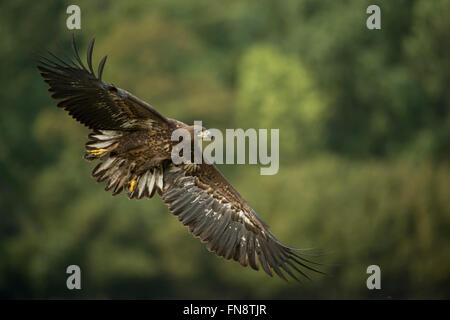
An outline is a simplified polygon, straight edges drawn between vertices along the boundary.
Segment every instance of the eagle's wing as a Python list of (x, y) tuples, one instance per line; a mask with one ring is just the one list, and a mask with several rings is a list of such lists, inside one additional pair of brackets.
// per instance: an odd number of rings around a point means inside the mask
[(125, 130), (148, 129), (155, 125), (166, 126), (169, 121), (149, 105), (126, 91), (106, 83), (101, 80), (103, 68), (106, 61), (106, 56), (100, 61), (97, 77), (92, 66), (93, 39), (90, 44), (87, 55), (87, 69), (80, 59), (73, 37), (72, 46), (76, 62), (69, 58), (65, 61), (51, 54), (54, 59), (49, 59), (41, 57), (38, 68), (43, 78), (50, 86), (49, 91), (53, 93), (51, 97), (62, 100), (57, 106), (64, 108), (71, 116), (91, 129), (102, 130)]
[(273, 271), (282, 278), (287, 280), (281, 269), (298, 281), (296, 273), (309, 278), (304, 269), (321, 273), (310, 264), (319, 264), (305, 258), (293, 248), (283, 245), (269, 230), (267, 225), (258, 217), (256, 213), (233, 187), (213, 165), (201, 164), (195, 172), (186, 170), (181, 166), (169, 165), (164, 173), (164, 189), (162, 195), (162, 199), (183, 224), (189, 227), (189, 231), (203, 242), (207, 242), (207, 249), (226, 259), (233, 259), (243, 266), (250, 265), (253, 269), (258, 270), (258, 260), (264, 271), (271, 276)]

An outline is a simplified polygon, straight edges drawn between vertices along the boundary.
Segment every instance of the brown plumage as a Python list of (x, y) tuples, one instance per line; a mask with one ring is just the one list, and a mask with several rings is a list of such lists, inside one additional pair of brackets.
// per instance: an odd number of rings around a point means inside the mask
[(269, 231), (268, 227), (242, 197), (214, 166), (206, 163), (198, 165), (187, 164), (175, 165), (171, 160), (172, 147), (179, 142), (171, 140), (171, 133), (178, 128), (186, 128), (193, 135), (193, 127), (176, 120), (164, 117), (151, 106), (128, 92), (102, 81), (102, 72), (107, 57), (102, 58), (96, 75), (92, 66), (92, 55), (94, 40), (89, 45), (87, 56), (87, 69), (80, 58), (73, 38), (72, 43), (75, 60), (63, 60), (52, 54), (51, 59), (42, 57), (38, 66), (44, 81), (48, 83), (53, 98), (61, 100), (57, 106), (65, 109), (75, 119), (93, 130), (86, 145), (85, 159), (100, 161), (91, 174), (99, 182), (106, 181), (106, 190), (111, 190), (115, 195), (126, 189), (129, 198), (152, 197), (157, 191), (168, 208), (184, 225), (188, 226), (191, 233), (206, 243), (209, 250), (226, 259), (233, 259), (244, 266), (250, 265), (253, 269), (258, 270), (260, 265), (266, 273), (272, 276), (273, 272), (286, 280), (284, 272), (298, 280), (296, 273), (308, 278), (305, 270), (323, 273), (310, 265), (316, 263), (306, 259), (294, 249), (284, 245)]

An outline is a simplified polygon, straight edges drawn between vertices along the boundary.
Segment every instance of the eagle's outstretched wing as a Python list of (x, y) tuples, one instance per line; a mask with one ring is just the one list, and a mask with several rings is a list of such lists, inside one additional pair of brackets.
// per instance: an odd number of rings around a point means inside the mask
[[(135, 196), (139, 198), (145, 196), (152, 197), (155, 191), (159, 191), (162, 187), (162, 173), (158, 162), (167, 156), (161, 154), (161, 150), (165, 148), (166, 140), (166, 135), (170, 126), (169, 120), (156, 111), (153, 107), (126, 91), (102, 81), (102, 74), (106, 59), (106, 56), (100, 61), (97, 76), (92, 68), (92, 56), (94, 40), (91, 41), (87, 53), (87, 69), (80, 58), (73, 36), (72, 47), (75, 61), (68, 57), (64, 60), (50, 53), (51, 58), (41, 57), (38, 66), (42, 76), (47, 83), (53, 98), (62, 100), (57, 105), (68, 111), (70, 115), (83, 124), (93, 130), (86, 145), (85, 159), (90, 161), (97, 159), (101, 161), (94, 169), (92, 175), (99, 181), (107, 181), (106, 190), (112, 190), (114, 195), (118, 194), (123, 190), (127, 188), (129, 197)], [(155, 138), (150, 154), (147, 148), (145, 138), (151, 135)], [(122, 151), (118, 152), (119, 144)], [(133, 192), (136, 187), (140, 189)]]
[(98, 77), (94, 71), (92, 65), (92, 57), (94, 38), (90, 43), (87, 55), (87, 69), (80, 59), (74, 39), (72, 37), (72, 46), (76, 62), (69, 58), (65, 61), (50, 53), (53, 59), (41, 57), (38, 68), (43, 78), (50, 86), (49, 91), (53, 93), (52, 97), (56, 99), (63, 99), (57, 105), (68, 111), (71, 116), (91, 129), (102, 130), (131, 130), (151, 128), (156, 121), (158, 125), (166, 126), (168, 120), (148, 104), (126, 91), (101, 81), (103, 68), (106, 61), (106, 55), (101, 61), (98, 68)]
[(323, 273), (310, 265), (318, 263), (306, 259), (293, 248), (283, 245), (269, 230), (267, 225), (258, 217), (256, 213), (233, 187), (214, 166), (203, 163), (195, 172), (187, 171), (180, 167), (169, 165), (164, 173), (164, 186), (162, 198), (169, 208), (188, 229), (193, 235), (200, 238), (202, 242), (207, 242), (207, 249), (226, 259), (233, 259), (243, 266), (250, 265), (254, 270), (259, 270), (258, 261), (266, 273), (272, 277), (272, 271), (282, 278), (286, 280), (282, 270), (298, 281), (296, 273), (309, 278), (305, 270)]

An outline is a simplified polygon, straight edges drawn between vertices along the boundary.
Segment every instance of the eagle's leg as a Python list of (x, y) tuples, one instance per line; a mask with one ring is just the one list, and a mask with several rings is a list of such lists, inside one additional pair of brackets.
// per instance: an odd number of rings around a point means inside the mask
[(106, 149), (100, 148), (102, 149), (99, 149), (87, 150), (87, 152), (92, 154), (97, 157), (101, 156), (102, 155), (107, 152), (109, 151)]
[(134, 165), (130, 168), (128, 168), (126, 176), (127, 178), (127, 194), (130, 199), (134, 198), (141, 199), (144, 195), (151, 199), (156, 191), (160, 194), (163, 188), (163, 172), (164, 168), (162, 164), (153, 165), (148, 162), (140, 166), (138, 170), (134, 171)]
[[(110, 152), (116, 148), (119, 144), (119, 142), (117, 142), (106, 148), (101, 148), (86, 150), (89, 156), (90, 155), (96, 157), (100, 157), (106, 153)], [(87, 160), (88, 159), (92, 159), (93, 158), (88, 156)]]
[(133, 193), (135, 189), (137, 184), (137, 180), (138, 176), (136, 175), (134, 175), (128, 182), (129, 185), (128, 190), (129, 193)]

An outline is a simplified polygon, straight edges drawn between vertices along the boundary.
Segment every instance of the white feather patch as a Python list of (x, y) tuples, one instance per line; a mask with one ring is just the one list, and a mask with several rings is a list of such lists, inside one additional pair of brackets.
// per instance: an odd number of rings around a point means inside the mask
[(150, 174), (150, 171), (147, 171), (144, 175), (143, 174), (139, 180), (137, 188), (138, 192), (138, 197), (141, 198), (145, 190), (145, 188), (147, 184), (148, 178)]
[(155, 184), (155, 174), (152, 174), (150, 178), (151, 179), (147, 179), (148, 181), (148, 185), (147, 183), (148, 189), (149, 196), (152, 192)]
[(114, 140), (109, 140), (107, 141), (101, 141), (92, 143), (88, 143), (87, 146), (90, 147), (98, 149), (105, 148), (110, 146), (116, 141)]
[(163, 190), (163, 173), (161, 169), (159, 168), (157, 169), (155, 169), (156, 180), (156, 184), (159, 189), (162, 190)]
[(254, 225), (248, 218), (242, 210), (240, 210), (237, 214), (242, 220), (245, 223), (253, 227), (254, 227)]
[(101, 164), (98, 168), (94, 173), (94, 175), (95, 175), (104, 170), (108, 169), (116, 159), (116, 157), (111, 157), (109, 158)]

